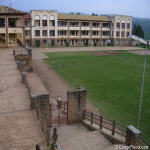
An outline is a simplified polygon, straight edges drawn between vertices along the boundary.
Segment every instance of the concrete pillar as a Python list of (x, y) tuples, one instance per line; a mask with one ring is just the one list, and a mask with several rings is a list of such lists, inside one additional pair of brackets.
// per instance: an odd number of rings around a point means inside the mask
[(134, 126), (131, 125), (127, 127), (126, 130), (126, 139), (125, 144), (129, 146), (131, 145), (138, 146), (139, 144), (139, 136), (141, 133), (139, 130), (134, 127)]

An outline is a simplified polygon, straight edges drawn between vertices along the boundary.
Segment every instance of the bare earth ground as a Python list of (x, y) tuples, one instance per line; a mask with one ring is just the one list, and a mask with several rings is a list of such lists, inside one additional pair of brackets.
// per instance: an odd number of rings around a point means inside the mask
[(35, 116), (33, 116), (33, 112), (30, 109), (29, 99), (28, 95), (24, 86), (21, 82), (21, 77), (20, 73), (17, 69), (17, 66), (12, 55), (11, 56), (11, 51), (4, 49), (6, 50), (0, 50), (0, 150), (34, 150), (36, 144), (40, 144), (42, 149), (46, 149), (44, 139), (38, 123), (36, 120)]
[(129, 51), (127, 52), (132, 53), (140, 55), (146, 55), (144, 54), (149, 55), (150, 55), (150, 51)]

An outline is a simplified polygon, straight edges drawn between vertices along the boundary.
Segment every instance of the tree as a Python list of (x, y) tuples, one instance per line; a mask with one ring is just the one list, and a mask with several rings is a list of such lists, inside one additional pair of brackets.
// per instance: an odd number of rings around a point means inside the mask
[(138, 26), (135, 24), (134, 24), (132, 33), (135, 35), (140, 36), (138, 37), (144, 38), (144, 33), (143, 29), (139, 24)]
[(92, 16), (99, 16), (97, 14), (93, 13), (92, 12)]
[(137, 28), (136, 22), (133, 27), (132, 34), (135, 34), (136, 26)]

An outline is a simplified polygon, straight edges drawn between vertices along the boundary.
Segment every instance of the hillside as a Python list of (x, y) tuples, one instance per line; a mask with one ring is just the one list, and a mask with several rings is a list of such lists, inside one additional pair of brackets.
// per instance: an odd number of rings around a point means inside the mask
[(150, 19), (146, 18), (137, 18), (133, 17), (133, 24), (136, 23), (137, 25), (141, 25), (145, 33), (145, 38), (146, 40), (150, 40)]

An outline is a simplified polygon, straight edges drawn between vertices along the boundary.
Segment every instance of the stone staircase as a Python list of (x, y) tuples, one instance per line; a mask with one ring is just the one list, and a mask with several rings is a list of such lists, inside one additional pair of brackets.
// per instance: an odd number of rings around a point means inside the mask
[[(76, 125), (73, 125), (69, 126), (65, 126), (60, 128), (58, 132), (59, 132), (60, 137), (58, 137), (58, 142), (63, 150), (114, 150), (115, 148), (115, 146), (108, 140), (98, 131), (94, 131), (90, 132), (90, 131), (83, 127), (83, 125), (82, 125), (78, 127)], [(62, 137), (61, 138), (61, 133), (64, 136)]]

